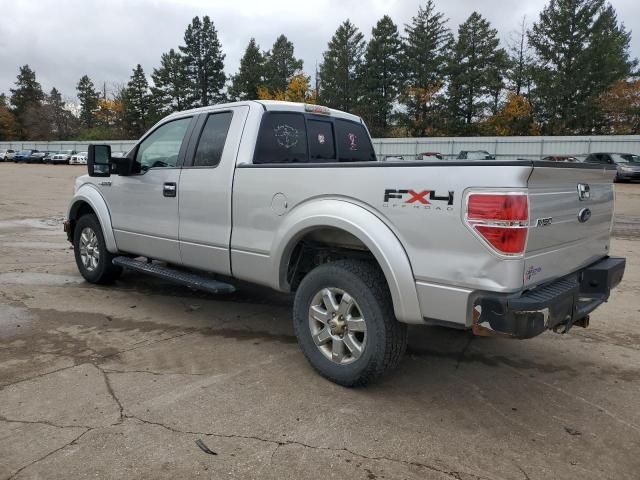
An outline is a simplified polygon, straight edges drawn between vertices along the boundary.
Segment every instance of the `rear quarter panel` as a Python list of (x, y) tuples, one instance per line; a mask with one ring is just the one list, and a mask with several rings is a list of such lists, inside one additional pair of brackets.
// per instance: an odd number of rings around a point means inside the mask
[[(330, 198), (353, 203), (371, 212), (388, 226), (401, 243), (407, 253), (416, 281), (501, 292), (516, 291), (522, 288), (523, 259), (505, 259), (496, 255), (471, 233), (463, 221), (463, 203), (465, 190), (469, 188), (525, 188), (531, 170), (531, 166), (474, 166), (436, 165), (428, 163), (398, 164), (375, 163), (366, 165), (342, 164), (283, 166), (238, 166), (234, 179), (233, 204), (232, 262), (234, 276), (249, 277), (258, 273), (244, 270), (259, 269), (276, 249), (274, 242), (286, 216), (304, 203)], [(385, 198), (385, 191), (413, 190), (422, 200), (415, 200), (411, 194), (402, 194), (400, 198)], [(452, 191), (453, 201), (430, 199), (430, 191), (436, 198), (447, 198)], [(242, 258), (254, 258), (254, 262), (236, 261)]]

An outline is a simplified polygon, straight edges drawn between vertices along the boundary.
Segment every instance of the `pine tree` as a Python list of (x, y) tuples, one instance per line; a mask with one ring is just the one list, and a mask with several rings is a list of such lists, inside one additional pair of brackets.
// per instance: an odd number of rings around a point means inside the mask
[(229, 98), (234, 101), (239, 100), (253, 100), (258, 99), (258, 88), (264, 85), (265, 81), (265, 60), (263, 55), (254, 38), (251, 38), (243, 56), (240, 61), (240, 66), (237, 74), (232, 76), (231, 83), (228, 94)]
[(373, 136), (379, 137), (387, 135), (394, 103), (397, 99), (401, 80), (402, 43), (397, 27), (389, 16), (385, 15), (372, 29), (372, 37), (367, 47), (364, 59), (364, 73), (363, 84), (364, 88), (362, 108), (369, 128)]
[(637, 62), (629, 57), (630, 33), (618, 22), (615, 11), (610, 5), (605, 6), (604, 0), (552, 0), (544, 9), (528, 35), (529, 42), (535, 52), (537, 61), (533, 70), (534, 88), (532, 94), (535, 109), (543, 126), (543, 133), (592, 133), (598, 114), (598, 97), (617, 81), (626, 78)]
[(222, 51), (216, 28), (208, 16), (204, 16), (202, 22), (197, 15), (186, 29), (184, 37), (185, 45), (178, 47), (184, 56), (187, 70), (187, 77), (189, 81), (187, 106), (206, 106), (224, 100), (223, 90), (226, 79), (224, 71), (224, 61), (225, 55)]
[(159, 68), (155, 68), (151, 76), (154, 84), (151, 88), (157, 108), (162, 114), (167, 114), (185, 109), (187, 105), (188, 81), (185, 61), (183, 56), (173, 49), (167, 53), (163, 53), (161, 57), (161, 64)]
[(143, 70), (139, 63), (134, 69), (126, 88), (125, 99), (125, 120), (127, 125), (127, 129), (132, 135), (141, 136), (151, 125), (154, 118), (153, 105), (153, 100), (147, 80)]
[(27, 115), (33, 116), (33, 111), (40, 108), (45, 96), (40, 84), (36, 79), (36, 74), (27, 64), (19, 68), (19, 73), (15, 82), (16, 88), (11, 90), (11, 103), (13, 107), (13, 113), (17, 122), (18, 137), (25, 139), (31, 139), (27, 125), (28, 122)]
[(519, 30), (513, 34), (508, 48), (509, 60), (509, 66), (507, 72), (507, 77), (509, 81), (509, 89), (517, 95), (528, 95), (531, 89), (532, 83), (532, 71), (533, 57), (530, 51), (527, 37), (526, 16), (522, 20)]
[(264, 58), (264, 65), (265, 85), (271, 92), (280, 91), (285, 91), (292, 77), (303, 68), (303, 61), (295, 58), (293, 43), (289, 41), (285, 35), (280, 35), (273, 45), (271, 50), (265, 53)]
[(459, 27), (457, 40), (454, 44), (448, 67), (449, 72), (448, 99), (449, 110), (454, 130), (458, 133), (474, 133), (472, 124), (482, 121), (488, 113), (497, 111), (499, 96), (502, 89), (504, 73), (507, 66), (507, 55), (505, 50), (499, 47), (499, 41), (496, 30), (490, 27), (490, 23), (477, 12), (473, 12), (469, 18)]
[(0, 96), (0, 141), (13, 140), (17, 139), (18, 131), (18, 126), (14, 115), (9, 108), (6, 96), (3, 92)]
[(328, 48), (323, 54), (323, 61), (320, 65), (320, 97), (322, 104), (345, 111), (350, 111), (359, 105), (361, 94), (361, 81), (363, 57), (366, 48), (363, 34), (347, 19), (338, 28), (328, 44)]
[(433, 0), (428, 0), (424, 8), (420, 7), (410, 24), (405, 25), (406, 37), (403, 59), (403, 84), (401, 96), (401, 102), (406, 105), (406, 115), (409, 132), (416, 136), (431, 135), (443, 127), (443, 110), (440, 100), (440, 92), (445, 82), (447, 61), (452, 41), (452, 35), (450, 29), (446, 26), (447, 20), (442, 13), (436, 11)]
[(45, 118), (48, 128), (48, 139), (65, 140), (69, 138), (73, 133), (77, 121), (71, 112), (68, 110), (60, 92), (54, 87), (46, 98), (43, 108), (43, 117)]
[(95, 113), (98, 108), (98, 100), (100, 97), (100, 93), (95, 88), (94, 84), (87, 75), (84, 75), (77, 85), (77, 94), (80, 104), (80, 122), (83, 128), (90, 129), (95, 126)]

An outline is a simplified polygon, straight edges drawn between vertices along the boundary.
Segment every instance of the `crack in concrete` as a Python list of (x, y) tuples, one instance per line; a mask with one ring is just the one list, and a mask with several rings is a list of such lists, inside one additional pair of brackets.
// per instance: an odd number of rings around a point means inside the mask
[(25, 420), (11, 419), (0, 415), (0, 421), (8, 423), (29, 424), (38, 424), (45, 425), (61, 429), (78, 428), (92, 429), (96, 427), (89, 426), (85, 425), (67, 425), (59, 424), (45, 420)]
[(122, 404), (116, 394), (112, 386), (107, 372), (98, 365), (94, 364), (95, 368), (97, 368), (101, 373), (103, 377), (107, 391), (113, 400), (117, 404), (119, 411), (119, 420), (114, 425), (121, 424), (124, 420), (124, 408)]
[(460, 353), (458, 358), (456, 362), (455, 369), (458, 370), (460, 365), (463, 360), (465, 355), (469, 349), (471, 345), (471, 344), (475, 337), (474, 335), (470, 335), (468, 340), (464, 347)]
[(51, 352), (51, 355), (69, 358), (75, 361), (79, 359), (87, 360), (81, 363), (75, 363), (72, 365), (46, 372), (38, 374), (37, 375), (6, 384), (0, 386), (0, 391), (1, 391), (10, 386), (33, 380), (55, 373), (79, 366), (89, 364), (96, 366), (98, 368), (98, 363), (114, 358), (121, 354), (125, 353), (145, 347), (156, 345), (156, 344), (195, 333), (195, 331), (189, 331), (151, 342), (135, 346), (131, 348), (121, 350), (104, 356), (100, 356), (93, 361), (88, 361), (86, 357), (81, 357), (77, 358), (71, 355)]
[(191, 376), (205, 376), (210, 374), (200, 373), (196, 373), (174, 372), (163, 372), (144, 370), (122, 370), (104, 369), (100, 368), (106, 373), (111, 374), (119, 374), (140, 373), (152, 375), (157, 376), (174, 375)]
[(270, 460), (271, 461), (280, 447), (285, 447), (291, 445), (317, 450), (322, 450), (334, 452), (344, 452), (365, 460), (378, 461), (382, 460), (425, 469), (446, 475), (456, 480), (462, 480), (462, 474), (478, 479), (489, 479), (489, 477), (483, 477), (472, 474), (439, 468), (435, 466), (420, 462), (404, 460), (386, 456), (368, 456), (345, 447), (339, 448), (306, 444), (302, 442), (291, 440), (283, 441), (264, 438), (258, 436), (235, 434), (229, 434), (183, 430), (162, 423), (144, 419), (132, 414), (126, 414), (125, 418), (137, 420), (145, 424), (157, 426), (165, 429), (174, 433), (193, 435), (202, 435), (223, 438), (231, 438), (253, 440), (275, 445), (276, 447), (272, 453)]
[[(10, 383), (0, 386), (0, 391), (2, 391), (8, 387), (15, 385), (32, 380), (38, 379), (48, 375), (60, 372), (81, 365), (79, 364), (74, 364), (69, 366), (63, 367), (50, 371), (41, 373), (31, 377), (23, 379)], [(90, 363), (89, 361), (84, 363)]]
[(12, 480), (17, 477), (20, 473), (31, 466), (44, 460), (68, 447), (77, 443), (84, 435), (93, 430), (93, 428), (88, 428), (83, 432), (77, 436), (69, 442), (56, 449), (20, 468), (11, 475), (7, 480)]
[(527, 473), (519, 464), (515, 463), (514, 463), (517, 468), (521, 471), (524, 476), (526, 480), (531, 480), (528, 474)]

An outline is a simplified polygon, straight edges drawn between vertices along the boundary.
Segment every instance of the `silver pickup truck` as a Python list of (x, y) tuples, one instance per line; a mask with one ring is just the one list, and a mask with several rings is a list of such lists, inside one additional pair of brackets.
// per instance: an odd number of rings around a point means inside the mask
[(344, 386), (363, 385), (395, 366), (402, 358), (407, 340), (407, 324), (436, 325), (472, 330), (476, 334), (529, 339), (549, 329), (563, 333), (575, 325), (587, 327), (590, 312), (607, 299), (624, 274), (625, 259), (608, 256), (613, 217), (615, 169), (593, 164), (523, 161), (378, 162), (367, 130), (360, 117), (319, 106), (284, 102), (252, 101), (218, 105), (172, 114), (155, 125), (124, 158), (112, 158), (108, 145), (91, 145), (88, 157), (88, 174), (77, 179), (65, 226), (80, 272), (89, 283), (112, 283), (125, 267), (213, 293), (232, 292), (235, 278), (294, 293), (293, 320), (298, 341), (309, 362), (324, 376)]

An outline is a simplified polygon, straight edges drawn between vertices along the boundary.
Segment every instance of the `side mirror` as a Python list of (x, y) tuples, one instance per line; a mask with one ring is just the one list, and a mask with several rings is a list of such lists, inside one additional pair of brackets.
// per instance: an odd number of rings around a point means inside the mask
[(110, 177), (111, 159), (111, 147), (108, 145), (92, 145), (94, 144), (88, 146), (88, 156), (87, 163), (89, 176), (96, 177)]

